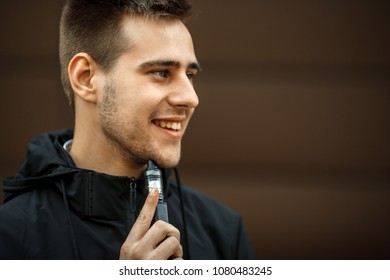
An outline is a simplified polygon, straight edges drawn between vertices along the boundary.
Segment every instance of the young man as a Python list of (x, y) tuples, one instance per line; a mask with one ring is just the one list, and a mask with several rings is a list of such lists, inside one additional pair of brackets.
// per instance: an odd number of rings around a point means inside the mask
[[(199, 100), (193, 86), (193, 80), (200, 68), (195, 55), (191, 36), (182, 21), (190, 12), (191, 6), (184, 0), (135, 0), (109, 1), (69, 0), (65, 5), (61, 19), (60, 36), (60, 55), (63, 85), (75, 115), (75, 129), (44, 134), (32, 141), (29, 146), (28, 158), (16, 176), (4, 181), (5, 202), (0, 209), (0, 258), (7, 259), (234, 259), (253, 259), (254, 255), (240, 218), (236, 213), (194, 190), (168, 182), (170, 170), (178, 164), (181, 150), (181, 140)], [(148, 190), (144, 175), (149, 160), (153, 160), (162, 170), (164, 192), (168, 208), (169, 222), (153, 219), (160, 193)]]

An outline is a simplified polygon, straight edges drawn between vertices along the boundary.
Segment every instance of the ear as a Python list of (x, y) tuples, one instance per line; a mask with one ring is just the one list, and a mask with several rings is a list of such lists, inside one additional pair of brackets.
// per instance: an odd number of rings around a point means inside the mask
[(85, 101), (93, 103), (96, 103), (97, 99), (97, 93), (96, 95), (97, 86), (94, 77), (98, 71), (97, 66), (95, 62), (92, 57), (85, 53), (77, 53), (72, 59), (69, 64), (68, 69), (69, 80), (76, 95)]

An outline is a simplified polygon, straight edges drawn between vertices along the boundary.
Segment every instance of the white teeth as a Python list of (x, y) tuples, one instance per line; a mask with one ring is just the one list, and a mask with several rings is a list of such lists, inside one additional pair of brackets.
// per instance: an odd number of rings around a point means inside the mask
[(171, 129), (177, 131), (181, 130), (182, 126), (183, 125), (179, 122), (172, 122), (163, 121), (159, 122), (156, 122), (157, 125), (163, 128), (166, 128)]

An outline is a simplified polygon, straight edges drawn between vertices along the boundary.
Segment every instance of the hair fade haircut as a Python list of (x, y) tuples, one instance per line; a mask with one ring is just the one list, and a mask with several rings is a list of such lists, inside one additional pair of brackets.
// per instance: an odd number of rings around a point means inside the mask
[(73, 112), (75, 112), (74, 93), (69, 80), (68, 73), (68, 66), (72, 58), (78, 53), (83, 52), (88, 53), (101, 68), (108, 72), (122, 52), (130, 47), (130, 43), (122, 36), (120, 26), (121, 19), (125, 15), (140, 15), (153, 18), (164, 18), (184, 20), (190, 15), (192, 8), (190, 3), (186, 0), (67, 0), (63, 8), (60, 24), (60, 46), (59, 50), (61, 69), (61, 78), (65, 93)]

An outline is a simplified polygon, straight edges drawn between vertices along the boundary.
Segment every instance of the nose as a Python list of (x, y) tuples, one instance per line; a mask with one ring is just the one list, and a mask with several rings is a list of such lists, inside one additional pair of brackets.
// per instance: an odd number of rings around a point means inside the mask
[(199, 103), (199, 99), (197, 94), (191, 81), (187, 76), (188, 75), (184, 75), (184, 76), (177, 80), (168, 97), (168, 101), (172, 107), (178, 107), (192, 109), (197, 107)]

